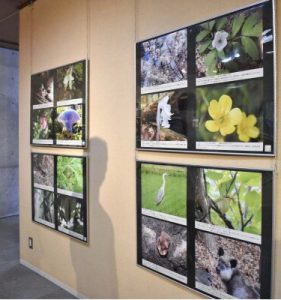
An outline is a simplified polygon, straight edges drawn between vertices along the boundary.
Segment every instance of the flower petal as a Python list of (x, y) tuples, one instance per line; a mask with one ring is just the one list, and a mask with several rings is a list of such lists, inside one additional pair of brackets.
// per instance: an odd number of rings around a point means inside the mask
[(249, 127), (248, 133), (249, 137), (253, 138), (257, 138), (259, 136), (260, 132), (260, 130), (256, 127), (251, 127), (250, 129)]
[(230, 97), (227, 95), (222, 95), (219, 100), (219, 103), (220, 109), (223, 115), (228, 114), (226, 113), (230, 112), (232, 105), (232, 101), (231, 97)]
[(248, 135), (246, 134), (241, 133), (240, 135), (239, 133), (239, 140), (243, 142), (249, 142), (250, 139)]
[(242, 119), (242, 113), (240, 109), (239, 108), (235, 108), (231, 110), (228, 115), (229, 115), (229, 118), (232, 125), (236, 125), (240, 123), (241, 123)]
[(247, 117), (247, 121), (246, 121), (248, 126), (252, 126), (251, 127), (255, 125), (257, 121), (257, 118), (253, 115), (252, 114)]
[(219, 103), (215, 100), (211, 100), (209, 105), (208, 112), (211, 117), (216, 120), (217, 119), (221, 117), (222, 116)]
[(221, 124), (220, 128), (220, 132), (222, 136), (227, 136), (225, 135), (231, 134), (235, 131), (235, 127), (229, 122), (223, 122), (225, 123)]
[(205, 127), (206, 127), (208, 131), (212, 132), (216, 132), (219, 131), (219, 125), (217, 124), (218, 123), (212, 120), (207, 121), (205, 123)]

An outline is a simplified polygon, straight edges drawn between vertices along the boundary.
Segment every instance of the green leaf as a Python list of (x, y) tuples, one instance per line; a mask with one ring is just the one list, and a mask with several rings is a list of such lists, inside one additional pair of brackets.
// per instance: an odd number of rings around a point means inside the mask
[(213, 21), (208, 22), (208, 26), (210, 31), (212, 30), (215, 24), (215, 20), (211, 20)]
[(216, 28), (217, 30), (221, 30), (225, 25), (227, 21), (227, 19), (228, 18), (224, 17), (219, 19), (216, 21)]
[(244, 34), (244, 36), (253, 37), (260, 37), (262, 34), (263, 27), (262, 22), (259, 22), (259, 23), (255, 25), (255, 26), (250, 29), (245, 31)]
[(246, 20), (242, 28), (242, 32), (241, 30), (242, 35), (247, 35), (247, 33), (251, 32), (251, 31), (256, 24), (257, 24), (258, 20), (258, 15), (259, 14), (255, 13), (251, 15), (246, 19)]
[(216, 59), (217, 55), (216, 50), (213, 50), (209, 52), (205, 58), (205, 63), (208, 67), (214, 64), (215, 62), (216, 64)]
[(258, 48), (256, 44), (253, 40), (253, 39), (249, 37), (243, 36), (241, 39), (242, 44), (245, 51), (252, 59), (257, 60), (259, 59), (259, 52)]
[(198, 49), (199, 53), (201, 54), (210, 46), (211, 42), (211, 40), (207, 40), (207, 41), (200, 43)]
[(250, 207), (252, 207), (259, 208), (261, 204), (261, 197), (260, 193), (259, 193), (255, 191), (251, 191), (247, 193), (244, 199), (248, 205), (250, 209)]
[(196, 42), (201, 42), (210, 32), (206, 30), (201, 30), (203, 31), (200, 31), (198, 35), (196, 37)]
[(204, 22), (206, 23), (200, 24), (201, 27), (209, 31), (209, 29), (208, 22)]
[(205, 173), (207, 178), (209, 178), (213, 180), (218, 180), (222, 178), (223, 177), (223, 173), (222, 172), (212, 171), (211, 170), (206, 172)]
[(243, 23), (245, 19), (245, 16), (243, 14), (239, 14), (241, 15), (236, 16), (233, 21), (232, 28), (232, 37), (235, 37), (241, 28)]
[(217, 51), (218, 57), (221, 59), (225, 59), (225, 54), (223, 50), (221, 51)]

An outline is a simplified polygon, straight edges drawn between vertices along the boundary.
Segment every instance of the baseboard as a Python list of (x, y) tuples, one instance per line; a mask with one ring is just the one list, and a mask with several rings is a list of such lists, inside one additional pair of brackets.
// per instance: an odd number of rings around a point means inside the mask
[(43, 271), (26, 261), (22, 259), (20, 259), (20, 264), (30, 269), (36, 273), (40, 275), (68, 292), (74, 296), (80, 299), (89, 299), (86, 296), (76, 291), (65, 284), (47, 273)]
[(2, 216), (0, 216), (0, 219), (3, 219), (11, 217), (19, 216), (19, 213), (13, 213), (15, 214), (10, 214)]

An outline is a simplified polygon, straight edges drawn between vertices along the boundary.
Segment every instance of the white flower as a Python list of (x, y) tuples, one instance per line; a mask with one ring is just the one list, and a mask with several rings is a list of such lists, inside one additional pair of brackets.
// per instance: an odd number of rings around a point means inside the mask
[(74, 78), (72, 74), (73, 72), (73, 68), (72, 66), (67, 69), (66, 74), (63, 80), (64, 88), (66, 91), (69, 86), (70, 91), (71, 90), (72, 90)]
[(227, 38), (229, 34), (227, 32), (223, 31), (217, 31), (215, 34), (215, 36), (212, 42), (212, 46), (218, 50), (216, 51), (221, 51), (226, 47), (227, 43)]
[(162, 99), (158, 102), (156, 119), (157, 127), (157, 134), (156, 138), (157, 142), (159, 140), (160, 132), (160, 127), (166, 128), (170, 128), (170, 126), (169, 122), (173, 113), (171, 113), (171, 106), (172, 105), (168, 104), (169, 98), (169, 96), (164, 96), (163, 99)]

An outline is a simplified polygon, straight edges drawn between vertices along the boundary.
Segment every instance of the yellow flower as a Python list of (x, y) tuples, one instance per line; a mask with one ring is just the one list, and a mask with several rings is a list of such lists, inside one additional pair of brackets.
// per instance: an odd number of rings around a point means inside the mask
[(231, 109), (232, 107), (232, 98), (227, 95), (222, 95), (219, 100), (220, 101), (211, 100), (208, 110), (209, 115), (214, 119), (206, 121), (205, 126), (209, 132), (217, 132), (219, 131), (222, 136), (227, 136), (225, 135), (232, 134), (235, 130), (235, 125), (237, 125), (241, 122), (242, 118), (242, 113), (239, 108), (235, 108)]
[(249, 138), (256, 138), (259, 136), (260, 132), (260, 131), (255, 125), (257, 121), (256, 117), (252, 114), (247, 117), (245, 113), (243, 111), (242, 116), (242, 120), (240, 124), (238, 124), (237, 131), (239, 138), (240, 141), (247, 142), (251, 139)]

